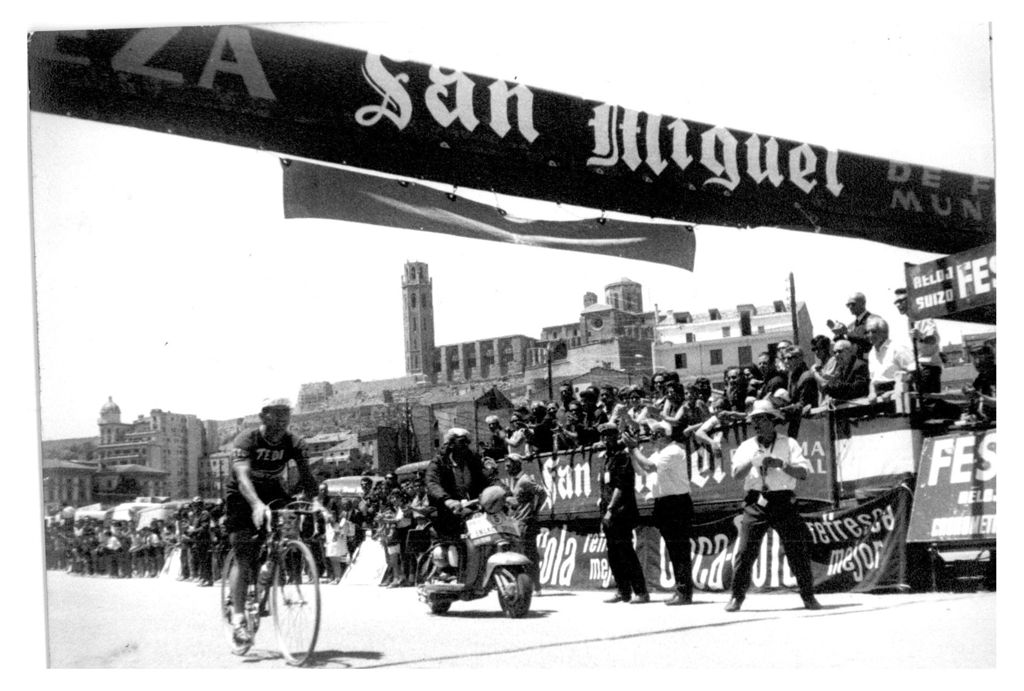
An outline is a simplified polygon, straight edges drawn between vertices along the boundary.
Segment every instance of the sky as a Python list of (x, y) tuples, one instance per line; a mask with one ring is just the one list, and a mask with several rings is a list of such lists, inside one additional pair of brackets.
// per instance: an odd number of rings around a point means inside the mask
[[(426, 261), (434, 281), (435, 343), (446, 344), (519, 333), (538, 338), (542, 327), (576, 320), (586, 291), (603, 295), (604, 286), (625, 276), (643, 284), (645, 308), (700, 311), (785, 298), (789, 271), (795, 273), (797, 300), (806, 300), (817, 334), (827, 319), (849, 320), (844, 299), (855, 290), (866, 293), (869, 308), (893, 321), (892, 290), (902, 283), (903, 264), (936, 257), (874, 243), (766, 228), (736, 229), (697, 225), (697, 260), (693, 273), (657, 264), (320, 220), (283, 220), (280, 169), (277, 154), (51, 115), (30, 115), (41, 423), (43, 440), (95, 435), (98, 409), (111, 395), (127, 421), (156, 408), (217, 420), (251, 414), (266, 396), (295, 396), (302, 382), (396, 377), (404, 374), (400, 277), (405, 261)], [(995, 175), (988, 26), (980, 21), (944, 24), (876, 23), (851, 31), (834, 22), (816, 26), (731, 26), (728, 33), (710, 32), (679, 14), (671, 22), (625, 22), (614, 32), (598, 19), (588, 19), (577, 32), (510, 21), (495, 34), (481, 21), (460, 26), (416, 21), (361, 21), (330, 25), (278, 26), (277, 30), (424, 63), (440, 65), (630, 107), (865, 154), (988, 176)], [(528, 203), (521, 213), (574, 219), (587, 211)], [(963, 324), (940, 324), (943, 342), (959, 341)], [(516, 214), (515, 199), (502, 204)]]

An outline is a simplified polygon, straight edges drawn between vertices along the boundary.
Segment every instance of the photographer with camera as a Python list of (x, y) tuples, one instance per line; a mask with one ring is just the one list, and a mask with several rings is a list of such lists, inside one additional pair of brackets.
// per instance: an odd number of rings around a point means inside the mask
[(783, 549), (796, 579), (805, 608), (813, 610), (822, 608), (814, 596), (814, 586), (807, 544), (809, 533), (797, 510), (794, 490), (798, 481), (806, 479), (812, 468), (795, 439), (776, 432), (776, 426), (785, 421), (783, 416), (769, 400), (757, 400), (747, 418), (754, 428), (756, 434), (738, 446), (732, 460), (732, 477), (744, 476), (745, 506), (740, 519), (732, 586), (732, 596), (725, 609), (730, 613), (740, 610), (750, 584), (753, 565), (759, 554), (762, 540), (769, 528), (774, 528), (780, 537)]

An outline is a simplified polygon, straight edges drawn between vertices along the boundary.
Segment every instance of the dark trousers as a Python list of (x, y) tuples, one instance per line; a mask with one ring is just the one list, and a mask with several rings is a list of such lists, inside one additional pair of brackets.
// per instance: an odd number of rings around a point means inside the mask
[(192, 575), (199, 578), (203, 583), (213, 583), (212, 543), (204, 541), (197, 541), (192, 545), (193, 563), (193, 571)]
[(933, 365), (921, 364), (918, 371), (920, 380), (920, 393), (939, 393), (941, 390), (941, 385), (942, 367)]
[(732, 586), (732, 597), (738, 600), (743, 599), (750, 585), (753, 565), (759, 555), (762, 539), (769, 528), (774, 528), (779, 536), (790, 567), (796, 578), (801, 596), (805, 598), (814, 595), (813, 580), (807, 543), (810, 536), (805, 524), (797, 512), (793, 491), (778, 491), (765, 494), (769, 497), (767, 506), (762, 507), (756, 502), (761, 493), (754, 492), (748, 493), (746, 507), (741, 515)]
[(607, 542), (607, 557), (610, 569), (620, 595), (625, 599), (631, 598), (632, 594), (641, 595), (648, 593), (641, 565), (632, 543), (632, 535), (633, 525), (629, 522), (614, 518), (610, 521), (603, 521), (602, 526)]
[(531, 562), (528, 568), (528, 573), (532, 579), (535, 591), (539, 593), (541, 589), (540, 576), (540, 568), (541, 558), (537, 546), (537, 538), (539, 534), (539, 526), (536, 519), (525, 519), (522, 524), (522, 543), (523, 553)]
[(673, 569), (676, 589), (679, 594), (688, 599), (692, 597), (693, 590), (691, 549), (690, 540), (692, 532), (693, 504), (689, 494), (660, 497), (654, 500), (653, 513), (654, 522), (665, 542), (670, 562)]

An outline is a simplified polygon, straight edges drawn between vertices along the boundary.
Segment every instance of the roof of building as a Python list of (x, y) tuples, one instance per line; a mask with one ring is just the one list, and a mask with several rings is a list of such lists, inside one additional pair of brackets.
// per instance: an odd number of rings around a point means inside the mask
[(101, 415), (109, 413), (115, 413), (120, 414), (121, 410), (117, 404), (113, 402), (112, 397), (108, 396), (108, 401), (104, 403), (100, 410)]
[(106, 466), (99, 472), (106, 473), (126, 474), (147, 475), (153, 475), (168, 476), (168, 472), (136, 464), (125, 464), (119, 465)]
[(640, 285), (639, 283), (630, 279), (626, 277), (622, 277), (619, 281), (610, 283), (606, 285), (606, 289), (613, 286), (628, 284), (629, 285)]
[(450, 388), (427, 391), (419, 399), (419, 403), (423, 405), (440, 405), (467, 402), (480, 402), (496, 408), (503, 407), (511, 407), (511, 402), (505, 394), (495, 387), (485, 389), (479, 388), (473, 388), (463, 391)]
[(311, 437), (304, 438), (305, 444), (322, 444), (327, 443), (336, 444), (353, 436), (352, 432), (344, 431), (346, 432), (326, 433), (319, 433)]
[(63, 460), (50, 458), (48, 459), (42, 459), (42, 470), (52, 470), (56, 469), (75, 470), (90, 472), (97, 470), (98, 468), (97, 464), (93, 463)]
[(581, 314), (585, 314), (589, 313), (607, 311), (614, 309), (616, 309), (611, 306), (603, 303), (596, 303), (584, 308), (581, 312)]

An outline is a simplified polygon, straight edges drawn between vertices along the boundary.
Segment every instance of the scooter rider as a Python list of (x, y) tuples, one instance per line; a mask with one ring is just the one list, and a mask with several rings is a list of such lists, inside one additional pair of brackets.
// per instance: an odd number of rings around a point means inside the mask
[(431, 553), (436, 573), (447, 580), (454, 576), (454, 569), (447, 556), (446, 545), (458, 543), (464, 526), (463, 513), (466, 502), (478, 498), (481, 492), (488, 484), (481, 458), (471, 449), (469, 432), (461, 428), (452, 428), (445, 433), (438, 456), (428, 464), (425, 481), (429, 502), (437, 511), (433, 524), (437, 540)]

